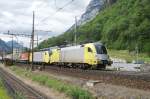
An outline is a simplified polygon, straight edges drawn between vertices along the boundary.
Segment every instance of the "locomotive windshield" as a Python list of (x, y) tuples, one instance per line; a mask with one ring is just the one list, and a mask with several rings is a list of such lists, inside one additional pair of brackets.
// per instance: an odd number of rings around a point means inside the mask
[(96, 47), (97, 54), (107, 54), (107, 50), (106, 50), (105, 46), (101, 45), (97, 45), (96, 43), (95, 47)]

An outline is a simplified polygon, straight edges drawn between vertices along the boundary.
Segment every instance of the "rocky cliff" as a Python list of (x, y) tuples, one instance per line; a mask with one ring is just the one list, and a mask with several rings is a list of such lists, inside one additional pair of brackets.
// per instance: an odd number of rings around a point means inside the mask
[(78, 25), (80, 25), (84, 24), (89, 21), (93, 19), (95, 16), (96, 18), (96, 16), (100, 11), (106, 7), (111, 5), (117, 1), (118, 0), (91, 0), (89, 4), (86, 9), (85, 13), (83, 14), (78, 22)]
[[(116, 3), (116, 0), (91, 0), (89, 4), (86, 9), (85, 13), (83, 13), (77, 24), (78, 26), (83, 25), (88, 22), (95, 18), (98, 13), (102, 10), (108, 6), (112, 5), (115, 1)], [(74, 25), (69, 29), (68, 30), (68, 31), (73, 30), (75, 25)]]
[(91, 0), (91, 1), (87, 7), (87, 8), (84, 14), (83, 14), (78, 22), (78, 25), (80, 25), (84, 24), (89, 21), (93, 19), (98, 13), (100, 11), (104, 8), (105, 1), (104, 3), (104, 1), (106, 0)]

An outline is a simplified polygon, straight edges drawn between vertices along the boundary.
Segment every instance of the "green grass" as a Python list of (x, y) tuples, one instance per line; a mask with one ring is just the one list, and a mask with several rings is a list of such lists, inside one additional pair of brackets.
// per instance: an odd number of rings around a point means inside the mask
[(14, 94), (15, 98), (16, 99), (26, 99), (24, 95), (22, 94), (24, 93), (16, 92), (15, 96)]
[[(117, 58), (124, 59), (128, 62), (133, 62), (131, 61), (136, 60), (136, 55), (132, 54), (134, 53), (129, 53), (129, 51), (125, 50), (108, 50), (108, 52), (110, 56), (110, 57)], [(149, 54), (144, 53), (140, 53), (139, 56), (139, 60), (142, 60), (146, 62), (146, 63), (150, 63), (150, 56), (147, 55)]]
[(38, 74), (34, 72), (28, 71), (30, 70), (25, 70), (25, 69), (14, 66), (12, 67), (10, 67), (12, 71), (14, 71), (17, 75), (31, 79), (33, 81), (37, 82), (42, 85), (46, 86), (60, 92), (64, 93), (68, 96), (73, 99), (93, 99), (92, 95), (87, 91), (77, 86), (69, 84), (70, 83), (65, 83), (65, 82), (49, 76), (45, 74), (42, 74), (38, 73)]
[(8, 95), (6, 90), (1, 79), (0, 80), (0, 99), (11, 99), (9, 95)]

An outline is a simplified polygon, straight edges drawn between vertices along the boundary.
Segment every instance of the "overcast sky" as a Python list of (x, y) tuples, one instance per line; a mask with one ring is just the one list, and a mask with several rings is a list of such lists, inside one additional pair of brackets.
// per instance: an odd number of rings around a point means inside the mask
[[(73, 0), (0, 0), (0, 32), (5, 32), (8, 30), (10, 30), (10, 32), (25, 33), (31, 33), (32, 25), (32, 15), (33, 9), (35, 12), (35, 17), (36, 15), (35, 24), (36, 24), (35, 29), (38, 30), (50, 31), (55, 32), (51, 35), (57, 35), (62, 33), (68, 29), (74, 22), (74, 17), (76, 16), (79, 18), (85, 10), (87, 5), (88, 5), (90, 0), (75, 0), (63, 9), (60, 11), (56, 13), (57, 10), (61, 8), (69, 2)], [(0, 34), (0, 38), (7, 40), (11, 37), (5, 37), (1, 35)]]

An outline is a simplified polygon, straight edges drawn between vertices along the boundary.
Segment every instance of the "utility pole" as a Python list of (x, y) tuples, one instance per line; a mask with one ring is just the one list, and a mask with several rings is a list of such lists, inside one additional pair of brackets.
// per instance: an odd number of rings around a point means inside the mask
[(13, 63), (13, 51), (14, 47), (13, 40), (13, 34), (12, 37), (12, 65)]
[(37, 48), (39, 44), (38, 39), (39, 41), (38, 33), (37, 34)]
[(75, 37), (74, 40), (76, 46), (77, 44), (77, 17), (75, 15)]
[(12, 65), (13, 63), (13, 46), (14, 48), (13, 42), (13, 38), (14, 34), (12, 32), (12, 35), (8, 29), (8, 32), (3, 34), (11, 35), (12, 37), (12, 45), (11, 43), (12, 50), (11, 48), (12, 56)]
[(31, 70), (34, 70), (33, 62), (34, 54), (33, 56), (34, 52), (33, 50), (34, 48), (34, 38), (35, 26), (35, 12), (33, 10), (33, 20), (32, 33), (31, 39), (32, 47), (31, 51), (32, 55), (31, 68)]
[(12, 47), (11, 45), (12, 49), (11, 48), (12, 55), (12, 65), (13, 63), (13, 36), (15, 35), (11, 34), (10, 33), (9, 29), (7, 34), (12, 36)]

